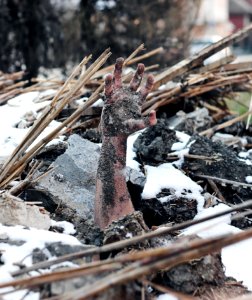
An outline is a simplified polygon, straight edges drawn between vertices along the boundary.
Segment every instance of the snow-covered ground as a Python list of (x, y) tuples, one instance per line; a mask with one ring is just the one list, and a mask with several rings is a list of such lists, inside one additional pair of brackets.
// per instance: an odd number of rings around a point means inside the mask
[[(175, 195), (180, 196), (183, 192), (183, 197), (190, 199), (196, 199), (198, 202), (198, 215), (194, 218), (200, 218), (227, 209), (228, 206), (221, 204), (205, 209), (203, 208), (204, 202), (203, 190), (199, 185), (184, 174), (179, 168), (183, 160), (184, 153), (188, 153), (188, 147), (187, 143), (190, 137), (183, 133), (177, 132), (178, 142), (173, 145), (172, 149), (180, 159), (175, 162), (162, 164), (156, 167), (145, 165), (145, 171), (147, 179), (142, 195), (143, 201), (147, 201), (158, 193), (164, 188), (169, 188), (173, 190)], [(75, 245), (80, 244), (77, 239), (69, 235), (74, 233), (74, 228), (68, 223), (64, 221), (56, 224), (53, 220), (52, 225), (62, 226), (66, 233), (60, 234), (33, 228), (27, 229), (22, 226), (8, 226), (0, 225), (0, 236), (5, 236), (17, 241), (21, 238), (25, 242), (22, 246), (13, 245), (11, 246), (5, 243), (0, 243), (1, 261), (3, 264), (0, 268), (0, 282), (4, 282), (11, 279), (10, 272), (18, 269), (13, 263), (23, 261), (27, 266), (31, 265), (31, 253), (34, 248), (43, 248), (46, 242), (61, 241), (66, 243)], [(33, 92), (24, 94), (9, 100), (7, 104), (0, 106), (0, 161), (10, 155), (23, 138), (29, 129), (29, 118), (37, 118), (42, 108), (48, 105), (48, 101), (40, 102), (39, 100), (44, 93)], [(252, 278), (249, 271), (252, 269), (252, 239), (230, 246), (222, 249), (222, 260), (225, 267), (226, 276), (231, 276), (242, 282), (252, 291)], [(234, 233), (240, 232), (240, 229), (230, 225), (230, 216), (226, 216), (216, 220), (193, 226), (184, 231), (183, 234), (197, 233), (202, 238), (215, 236), (225, 232)], [(129, 137), (128, 141), (127, 156), (127, 166), (139, 171), (139, 164), (134, 160), (135, 154), (133, 146), (135, 140), (141, 131)], [(39, 299), (38, 293), (31, 293), (26, 296), (24, 291), (20, 291), (15, 294), (6, 295), (3, 299), (22, 299), (31, 300)], [(53, 121), (39, 139), (57, 126), (59, 122)], [(167, 295), (163, 295), (158, 298), (159, 300), (170, 299), (176, 299), (172, 296)], [(159, 201), (169, 201), (169, 197), (164, 197)], [(251, 182), (251, 176), (248, 175), (247, 182)]]
[[(32, 265), (32, 253), (34, 249), (39, 249), (43, 250), (46, 248), (46, 244), (58, 242), (69, 245), (82, 245), (75, 237), (69, 235), (69, 233), (73, 234), (75, 231), (72, 224), (66, 221), (58, 222), (52, 220), (52, 226), (62, 227), (64, 231), (64, 234), (33, 228), (26, 228), (23, 226), (18, 225), (14, 226), (5, 226), (0, 223), (0, 237), (11, 240), (13, 243), (12, 245), (5, 242), (0, 242), (1, 262), (3, 264), (0, 268), (0, 282), (2, 283), (7, 282), (12, 280), (11, 272), (18, 270), (20, 269), (15, 263), (21, 263), (27, 266), (27, 267)], [(4, 295), (6, 296), (0, 299), (9, 300), (19, 300), (23, 299), (28, 300), (38, 300), (40, 295), (39, 293), (29, 292), (27, 290), (23, 290)], [(1, 293), (11, 291), (13, 288), (5, 288), (0, 291)], [(38, 275), (40, 274), (34, 271), (29, 275)], [(64, 264), (64, 266), (72, 266), (75, 264), (69, 263), (68, 264)], [(13, 244), (16, 242), (23, 242), (23, 244)], [(49, 258), (53, 259), (54, 257)]]
[[(215, 206), (216, 207), (203, 208), (204, 200), (202, 188), (188, 177), (180, 170), (173, 167), (181, 164), (174, 163), (165, 163), (156, 167), (150, 166), (145, 166), (146, 174), (147, 178), (142, 195), (142, 197), (145, 201), (156, 196), (163, 188), (169, 188), (174, 190), (174, 195), (180, 196), (182, 192), (185, 198), (192, 199), (196, 199), (198, 202), (198, 213), (195, 218), (196, 219), (202, 218), (219, 212), (224, 210), (228, 210), (230, 207), (221, 203)], [(247, 288), (252, 291), (252, 279), (251, 275), (252, 265), (252, 258), (250, 254), (252, 250), (252, 239), (248, 239), (248, 240), (223, 248), (221, 254), (226, 276), (232, 277), (239, 281), (242, 281)], [(231, 216), (229, 215), (193, 226), (185, 230), (183, 234), (196, 234), (200, 237), (204, 238), (215, 237), (227, 233), (237, 233), (242, 230), (231, 225)], [(134, 159), (134, 149), (132, 148), (135, 141), (139, 134), (138, 133), (130, 137), (130, 143), (128, 143), (128, 152), (130, 155), (128, 156), (127, 165), (138, 170), (139, 168), (136, 161), (133, 162), (130, 160)], [(180, 137), (181, 143), (181, 147), (177, 147), (178, 142), (172, 150), (179, 150), (174, 153), (179, 156), (187, 152), (189, 145), (185, 144), (189, 140), (187, 134), (176, 134)], [(169, 201), (169, 197), (160, 198), (159, 201)], [(247, 181), (249, 181), (251, 176), (248, 176)], [(171, 298), (164, 298), (165, 299), (173, 299)]]

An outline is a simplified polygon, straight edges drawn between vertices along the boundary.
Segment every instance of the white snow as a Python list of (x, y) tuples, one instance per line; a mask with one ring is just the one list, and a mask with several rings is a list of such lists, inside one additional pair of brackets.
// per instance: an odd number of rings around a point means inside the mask
[[(196, 234), (201, 237), (204, 238), (208, 238), (214, 236), (219, 236), (224, 234), (225, 233), (230, 233), (229, 229), (229, 225), (231, 221), (231, 217), (230, 215), (226, 215), (221, 217), (198, 224), (190, 227), (185, 230), (183, 234), (190, 235), (188, 234), (192, 235)], [(211, 207), (204, 209), (199, 213), (198, 213), (194, 219), (199, 219), (203, 218), (207, 216), (213, 215), (219, 212), (225, 211), (229, 209), (230, 209), (230, 207), (226, 205), (221, 203), (221, 204)]]
[(158, 296), (157, 299), (158, 300), (178, 300), (178, 298), (170, 294), (162, 294)]
[(238, 156), (239, 156), (241, 161), (242, 161), (248, 165), (252, 165), (252, 149), (249, 150), (245, 152), (246, 151), (243, 151), (239, 152)]
[[(252, 250), (252, 239), (247, 239), (247, 240), (240, 242), (222, 249), (221, 254), (223, 264), (226, 276), (234, 277), (237, 281), (242, 281), (245, 286), (250, 290), (252, 290), (252, 280), (251, 276), (252, 260), (251, 256)], [(230, 225), (230, 215), (226, 215), (216, 219), (192, 226), (185, 230), (183, 233), (187, 235), (192, 234), (196, 234), (202, 238), (207, 238), (220, 236), (226, 234), (233, 234), (241, 232), (240, 229)], [(198, 214), (195, 219), (199, 219), (209, 215), (212, 215), (217, 213), (228, 209), (229, 207), (223, 204), (219, 204), (219, 205), (205, 209)]]
[[(38, 118), (40, 110), (49, 105), (50, 101), (39, 102), (41, 97), (47, 94), (52, 93), (52, 89), (48, 93), (42, 92), (33, 92), (25, 93), (13, 98), (7, 102), (7, 104), (0, 106), (0, 128), (2, 129), (0, 132), (0, 157), (7, 157), (13, 152), (16, 147), (23, 139), (29, 130), (29, 128), (17, 128), (16, 125), (20, 123), (20, 120), (25, 126), (26, 122), (26, 118), (28, 114)], [(31, 147), (40, 140), (55, 129), (60, 123), (54, 120), (49, 124), (49, 125), (40, 135), (34, 142), (30, 147)], [(48, 146), (53, 143), (57, 143), (63, 139), (63, 137), (60, 137), (48, 143)]]
[(252, 176), (246, 176), (245, 179), (247, 183), (252, 183)]
[(252, 149), (251, 149), (247, 151), (243, 151), (239, 152), (238, 156), (239, 154), (239, 157), (244, 158), (249, 158), (250, 155), (252, 155)]
[[(39, 300), (40, 298), (40, 293), (28, 292), (30, 291), (24, 290), (19, 290), (21, 291), (16, 291), (12, 293), (7, 294), (3, 296), (2, 300)], [(12, 289), (8, 289), (9, 292)], [(7, 289), (6, 290), (7, 292)]]
[[(252, 239), (248, 239), (239, 243), (223, 248), (222, 253), (222, 261), (225, 268), (225, 272), (226, 276), (234, 277), (238, 281), (242, 281), (245, 286), (252, 292), (252, 279), (251, 275), (252, 261), (251, 257), (252, 249)], [(241, 231), (241, 230), (237, 228), (232, 226), (233, 228), (233, 233), (237, 233)]]
[(91, 106), (94, 107), (102, 107), (104, 105), (104, 101), (100, 98)]
[(66, 234), (70, 235), (71, 234), (75, 234), (76, 232), (75, 228), (74, 230), (74, 225), (71, 223), (67, 221), (58, 221), (58, 222), (54, 220), (51, 220), (51, 226), (55, 226), (63, 228), (63, 233)]
[[(142, 194), (142, 199), (148, 199), (155, 198), (156, 195), (161, 192), (162, 189), (170, 189), (176, 197), (183, 197), (189, 199), (196, 199), (198, 203), (198, 211), (202, 210), (204, 203), (204, 198), (201, 193), (202, 192), (202, 188), (188, 177), (181, 171), (177, 169), (170, 163), (165, 163), (155, 167), (146, 165), (145, 170), (147, 175), (147, 179)], [(160, 201), (168, 201), (173, 195), (165, 197), (167, 198)]]
[(184, 149), (190, 138), (191, 137), (187, 134), (182, 132), (176, 131), (176, 136), (179, 140), (179, 142), (174, 143), (171, 148), (172, 151), (176, 151)]
[(1, 281), (5, 278), (10, 279), (10, 272), (17, 270), (18, 268), (15, 263), (21, 262), (28, 266), (32, 265), (32, 257), (31, 255), (34, 248), (44, 249), (46, 243), (61, 242), (70, 245), (82, 245), (75, 237), (69, 235), (52, 232), (45, 230), (41, 230), (33, 228), (25, 228), (19, 225), (15, 226), (5, 226), (0, 223), (0, 237), (8, 238), (12, 241), (22, 241), (25, 243), (21, 245), (11, 245), (7, 243), (0, 243), (0, 252), (2, 253), (1, 260), (4, 264), (4, 265), (0, 267)]
[(109, 9), (114, 7), (115, 5), (116, 7), (116, 2), (113, 0), (105, 0), (107, 1), (102, 0), (98, 0), (96, 3), (96, 9), (100, 10), (104, 10), (105, 8), (109, 8)]
[(87, 102), (88, 98), (89, 97), (81, 97), (83, 98), (76, 99), (75, 102), (77, 105), (81, 105), (86, 102)]
[(135, 133), (130, 135), (127, 140), (127, 147), (126, 162), (126, 166), (139, 171), (140, 170), (139, 168), (140, 164), (135, 160), (134, 159), (136, 156), (136, 154), (134, 150), (134, 143), (140, 134), (142, 134), (145, 129), (138, 131)]
[[(32, 265), (32, 251), (37, 248), (45, 250), (46, 243), (61, 242), (64, 244), (73, 245), (82, 245), (75, 237), (64, 234), (57, 233), (44, 230), (40, 230), (33, 228), (25, 228), (19, 225), (15, 226), (5, 226), (0, 223), (0, 237), (3, 239), (7, 239), (18, 242), (24, 242), (20, 245), (12, 245), (4, 242), (0, 243), (1, 262), (4, 264), (0, 268), (0, 282), (8, 282), (12, 280), (11, 272), (20, 269), (14, 263), (21, 263), (26, 265), (27, 267)], [(3, 300), (36, 300), (40, 299), (40, 293), (36, 293), (25, 290), (22, 290), (7, 294), (3, 298)], [(73, 226), (70, 222), (55, 222), (64, 227), (66, 231), (73, 231)], [(1, 292), (13, 291), (13, 288), (7, 288), (5, 289), (1, 289)], [(69, 262), (69, 266), (76, 266), (70, 262)], [(51, 269), (61, 265), (59, 264), (52, 267)], [(31, 274), (37, 275), (36, 271)], [(64, 267), (68, 264), (64, 262)], [(53, 257), (49, 258), (53, 260)]]

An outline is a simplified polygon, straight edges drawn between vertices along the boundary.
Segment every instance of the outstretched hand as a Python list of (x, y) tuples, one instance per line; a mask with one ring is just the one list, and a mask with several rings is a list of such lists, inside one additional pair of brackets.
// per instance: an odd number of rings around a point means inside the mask
[(153, 76), (149, 74), (145, 85), (139, 89), (144, 72), (144, 64), (139, 64), (129, 86), (122, 85), (122, 69), (124, 60), (120, 57), (116, 62), (113, 75), (109, 73), (105, 79), (105, 103), (103, 109), (101, 118), (102, 144), (97, 173), (95, 207), (95, 222), (102, 230), (114, 221), (127, 215), (135, 211), (128, 191), (125, 176), (126, 159), (127, 137), (134, 132), (149, 126), (156, 124), (156, 114), (154, 110), (146, 117), (141, 116), (142, 105), (153, 86), (154, 80)]
[(153, 89), (154, 79), (153, 75), (148, 75), (147, 80), (145, 85), (139, 89), (143, 76), (145, 68), (143, 64), (139, 64), (133, 78), (128, 86), (122, 86), (122, 70), (124, 59), (119, 57), (116, 61), (114, 72), (113, 74), (108, 74), (105, 79), (105, 104), (103, 110), (103, 115), (101, 119), (101, 129), (104, 136), (111, 136), (125, 135), (126, 137), (132, 133), (148, 126), (156, 125), (156, 114), (154, 110), (148, 116), (143, 118), (141, 115), (142, 106), (145, 101), (148, 94)]

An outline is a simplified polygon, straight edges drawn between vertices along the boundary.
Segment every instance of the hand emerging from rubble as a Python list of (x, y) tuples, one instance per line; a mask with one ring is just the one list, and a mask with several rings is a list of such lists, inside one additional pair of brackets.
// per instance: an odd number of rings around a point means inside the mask
[(102, 146), (97, 175), (95, 207), (95, 222), (102, 230), (113, 221), (133, 212), (134, 210), (127, 188), (125, 176), (126, 158), (126, 153), (127, 137), (131, 134), (139, 130), (156, 124), (156, 116), (155, 111), (152, 111), (149, 116), (142, 118), (141, 113), (142, 105), (153, 86), (154, 80), (152, 75), (148, 76), (145, 86), (138, 91), (144, 72), (144, 64), (139, 64), (133, 78), (130, 83), (129, 87), (122, 85), (122, 69), (124, 60), (120, 57), (116, 62), (113, 76), (109, 73), (105, 79), (105, 102), (101, 118)]

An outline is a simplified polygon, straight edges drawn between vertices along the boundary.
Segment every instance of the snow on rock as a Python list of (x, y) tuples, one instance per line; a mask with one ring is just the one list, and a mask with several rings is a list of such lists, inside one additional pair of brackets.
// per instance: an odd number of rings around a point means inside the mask
[(140, 164), (134, 159), (136, 156), (136, 154), (134, 148), (134, 143), (140, 134), (142, 134), (145, 129), (138, 131), (130, 135), (127, 140), (127, 147), (126, 162), (126, 166), (136, 170), (139, 171), (140, 169)]
[(54, 220), (51, 220), (51, 226), (55, 226), (59, 227), (63, 229), (63, 233), (66, 234), (75, 234), (76, 232), (75, 228), (74, 230), (74, 225), (71, 223), (67, 221), (58, 221), (58, 222)]
[[(49, 243), (61, 242), (61, 243), (73, 246), (82, 244), (74, 237), (66, 234), (62, 234), (45, 230), (41, 230), (33, 228), (29, 228), (18, 225), (14, 226), (7, 226), (0, 224), (0, 243), (1, 261), (3, 264), (0, 268), (1, 277), (0, 281), (3, 282), (5, 279), (10, 280), (11, 278), (10, 272), (17, 270), (19, 268), (14, 264), (21, 262), (27, 266), (32, 266), (32, 253), (35, 248), (43, 249)], [(1, 240), (9, 240), (13, 243), (10, 244), (6, 242), (1, 242)]]
[[(145, 165), (145, 169), (147, 176), (146, 185), (145, 183), (144, 189), (142, 193), (142, 199), (148, 199), (155, 198), (158, 193), (160, 193), (164, 189), (170, 189), (174, 191), (175, 196), (179, 197), (183, 197), (189, 199), (196, 199), (198, 203), (198, 211), (202, 210), (204, 203), (204, 198), (201, 193), (202, 192), (202, 188), (179, 170), (174, 167), (171, 163), (164, 163), (157, 167)], [(168, 196), (166, 200), (169, 200), (169, 196)]]
[[(251, 278), (252, 260), (251, 256), (252, 248), (252, 239), (248, 239), (246, 240), (229, 246), (222, 249), (221, 254), (223, 264), (226, 276), (234, 277), (238, 281), (242, 281), (245, 286), (250, 290), (252, 290), (252, 282)], [(240, 229), (230, 225), (231, 219), (231, 215), (227, 215), (203, 223), (191, 226), (182, 233), (187, 235), (192, 234), (196, 234), (202, 238), (207, 238), (220, 236), (226, 234), (233, 234), (241, 232)], [(231, 207), (224, 204), (219, 204), (219, 205), (202, 210), (194, 219), (200, 219), (209, 215), (213, 215), (219, 212), (225, 211)]]
[[(226, 233), (230, 233), (233, 232), (229, 230), (229, 227), (234, 227), (229, 225), (231, 222), (231, 215), (229, 214), (224, 216), (207, 221), (191, 226), (185, 230), (183, 234), (189, 235), (193, 235), (196, 234), (199, 236), (203, 238), (209, 238), (214, 236), (218, 236), (222, 235)], [(221, 203), (221, 204), (211, 207), (204, 209), (199, 213), (198, 213), (194, 219), (198, 220), (199, 219), (225, 211), (229, 209), (230, 209), (230, 207), (226, 205)]]
[(252, 176), (246, 176), (246, 178), (245, 179), (247, 183), (252, 183)]
[(176, 151), (184, 149), (190, 138), (191, 137), (187, 134), (179, 131), (176, 131), (176, 136), (179, 140), (179, 142), (174, 143), (171, 148), (172, 151)]
[(251, 149), (247, 151), (243, 151), (239, 152), (238, 156), (240, 157), (240, 160), (244, 162), (248, 165), (252, 165), (252, 149)]

